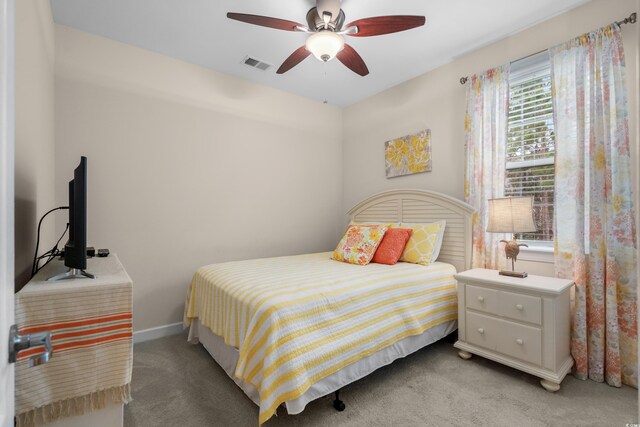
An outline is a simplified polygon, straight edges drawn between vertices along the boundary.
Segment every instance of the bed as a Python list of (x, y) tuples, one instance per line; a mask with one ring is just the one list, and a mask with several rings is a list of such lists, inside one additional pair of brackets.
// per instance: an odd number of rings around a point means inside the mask
[(377, 194), (362, 201), (349, 211), (351, 221), (414, 224), (447, 221), (438, 261), (428, 266), (401, 262), (395, 265), (371, 264), (360, 266), (330, 260), (330, 252), (222, 263), (204, 266), (197, 270), (190, 286), (185, 307), (184, 323), (189, 329), (189, 342), (202, 344), (216, 361), (260, 409), (259, 422), (264, 424), (282, 404), (290, 414), (300, 413), (308, 402), (331, 393), (379, 368), (449, 335), (457, 326), (456, 284), (453, 274), (470, 268), (472, 209), (469, 205), (443, 194), (421, 190), (395, 190)]

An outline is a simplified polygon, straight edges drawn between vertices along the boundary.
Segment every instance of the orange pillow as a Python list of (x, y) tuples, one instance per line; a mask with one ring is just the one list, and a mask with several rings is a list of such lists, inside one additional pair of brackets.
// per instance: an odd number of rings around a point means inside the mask
[(412, 229), (404, 228), (389, 228), (386, 232), (373, 257), (371, 262), (392, 265), (396, 264), (401, 256), (406, 245), (413, 231)]

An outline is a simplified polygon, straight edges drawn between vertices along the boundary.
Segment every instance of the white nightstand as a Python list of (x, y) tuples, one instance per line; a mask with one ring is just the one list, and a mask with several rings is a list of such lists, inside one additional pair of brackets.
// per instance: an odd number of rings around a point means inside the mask
[(547, 391), (558, 391), (562, 381), (573, 365), (573, 360), (570, 355), (570, 290), (573, 284), (571, 280), (532, 276), (523, 279), (499, 275), (497, 270), (473, 269), (454, 275), (458, 282), (458, 341), (453, 345), (460, 350), (459, 355), (464, 359), (470, 358), (472, 353), (504, 364), (542, 378), (541, 384)]

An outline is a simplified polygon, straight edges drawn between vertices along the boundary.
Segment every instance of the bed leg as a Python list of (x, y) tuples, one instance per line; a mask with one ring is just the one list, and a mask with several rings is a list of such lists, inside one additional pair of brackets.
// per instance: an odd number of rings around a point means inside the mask
[(335, 399), (333, 402), (333, 406), (336, 410), (340, 412), (344, 411), (345, 407), (345, 405), (343, 401), (339, 399), (339, 395), (340, 389), (335, 391)]
[(457, 330), (448, 335), (442, 339), (445, 342), (454, 344), (458, 339), (458, 334)]

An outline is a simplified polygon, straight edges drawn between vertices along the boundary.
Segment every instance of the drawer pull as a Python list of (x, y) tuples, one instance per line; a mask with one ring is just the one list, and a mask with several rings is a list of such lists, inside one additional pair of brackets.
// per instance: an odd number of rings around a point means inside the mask
[(516, 343), (519, 345), (523, 345), (524, 341), (522, 339), (518, 338), (517, 340), (516, 338)]
[(517, 304), (516, 307), (518, 310), (522, 311), (524, 307), (523, 306), (522, 304)]
[(482, 328), (478, 328), (478, 332), (481, 334), (484, 334), (484, 329)]
[(482, 296), (478, 296), (477, 299), (479, 302), (483, 302), (484, 301), (484, 297)]

